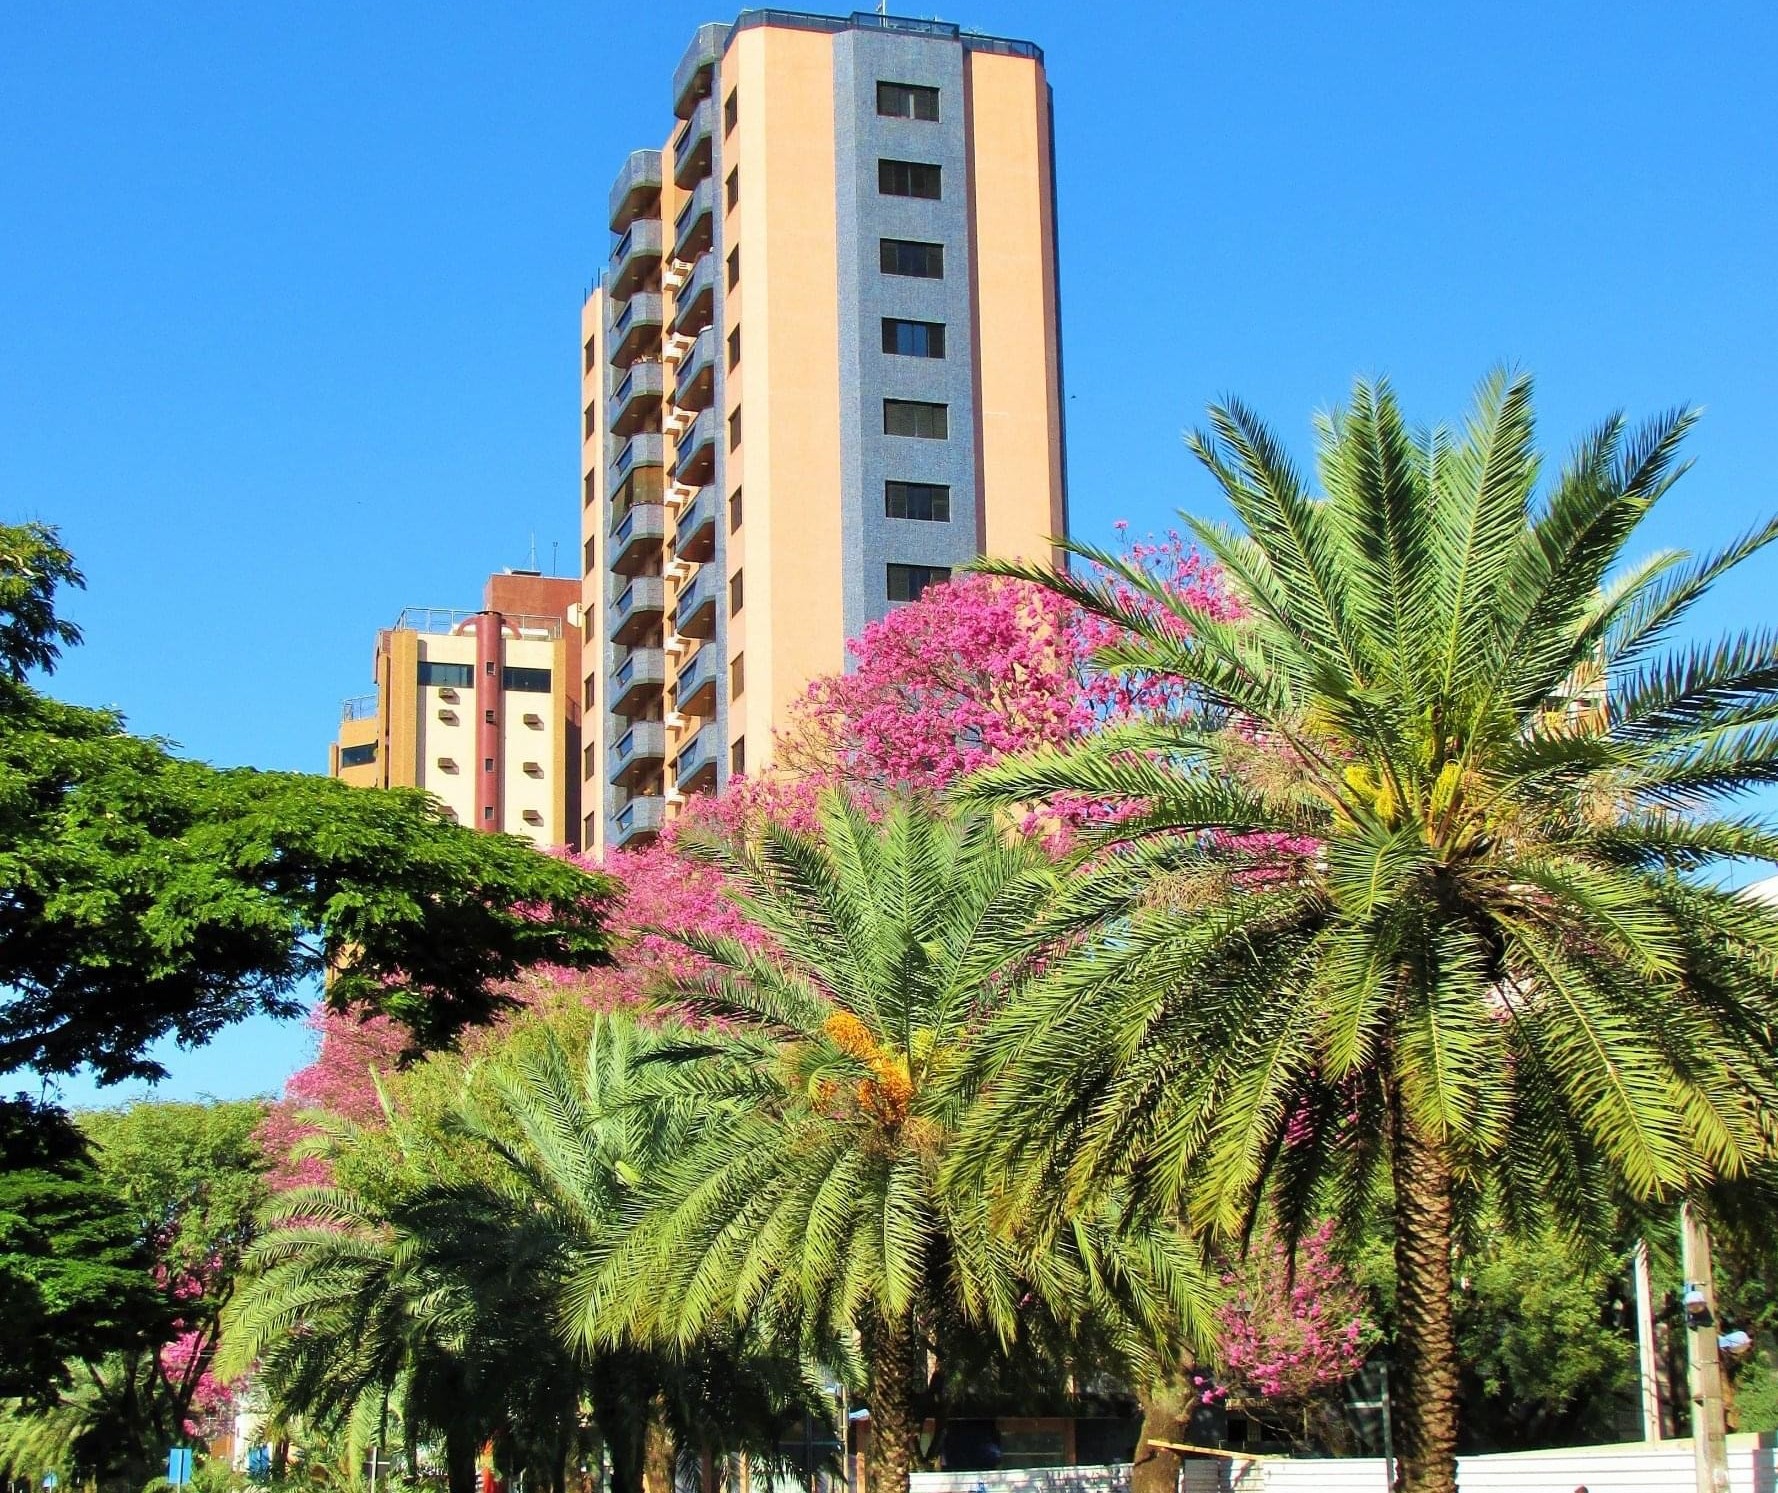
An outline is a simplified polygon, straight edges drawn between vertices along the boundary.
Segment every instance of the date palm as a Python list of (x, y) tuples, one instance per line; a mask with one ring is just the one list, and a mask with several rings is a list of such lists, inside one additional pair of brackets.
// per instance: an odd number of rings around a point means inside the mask
[(1778, 836), (1733, 805), (1778, 773), (1778, 642), (1765, 631), (1669, 650), (1672, 632), (1717, 577), (1778, 536), (1777, 520), (1705, 559), (1668, 552), (1626, 564), (1626, 543), (1676, 478), (1690, 412), (1671, 413), (1634, 432), (1615, 416), (1584, 440), (1554, 480), (1542, 484), (1527, 379), (1486, 380), (1463, 431), (1409, 429), (1387, 384), (1358, 383), (1348, 406), (1317, 422), (1318, 495), (1257, 418), (1237, 405), (1219, 408), (1192, 442), (1238, 522), (1188, 521), (1242, 604), (1235, 621), (1203, 615), (1112, 555), (1073, 545), (1109, 572), (1102, 585), (1006, 564), (986, 567), (1046, 584), (1129, 630), (1107, 666), (1188, 681), (1191, 703), (1172, 718), (989, 767), (966, 790), (976, 802), (1007, 805), (1084, 792), (1124, 804), (1126, 815), (1092, 838), (1054, 924), (1072, 949), (989, 1036), (991, 1094), (956, 1164), (961, 1177), (1075, 1205), (1110, 1181), (1208, 1233), (1240, 1237), (1264, 1200), (1292, 1227), (1328, 1204), (1350, 1221), (1391, 1198), (1399, 1312), (1401, 1485), (1415, 1493), (1453, 1489), (1458, 1408), (1451, 1288), (1454, 1218), (1484, 1188), (1521, 1215), (1546, 1210), (1568, 1229), (1588, 1226), (1613, 1188), (1667, 1198), (1705, 1177), (1738, 1175), (1768, 1151), (1778, 1110), (1773, 1054), (1778, 921), (1697, 874), (1739, 858), (1778, 859)]
[(655, 1100), (693, 1107), (704, 1117), (679, 1159), (661, 1172), (623, 1245), (587, 1284), (586, 1315), (595, 1333), (619, 1319), (630, 1334), (693, 1342), (714, 1323), (770, 1321), (815, 1347), (854, 1344), (867, 1372), (871, 1493), (905, 1493), (917, 1450), (917, 1402), (927, 1385), (927, 1354), (943, 1356), (949, 1324), (974, 1324), (1012, 1343), (1040, 1317), (1046, 1326), (1091, 1316), (1111, 1329), (1126, 1360), (1141, 1361), (1203, 1325), (1206, 1284), (1170, 1230), (1114, 1232), (1077, 1217), (1036, 1252), (999, 1224), (983, 1194), (943, 1184), (943, 1164), (972, 1100), (962, 1076), (972, 1043), (1019, 974), (1019, 950), (1054, 884), (1049, 861), (1030, 845), (1003, 837), (988, 814), (945, 815), (904, 802), (891, 804), (877, 823), (837, 796), (828, 798), (813, 835), (771, 826), (751, 845), (702, 840), (695, 849), (724, 871), (739, 906), (767, 944), (686, 937), (708, 966), (667, 994), (715, 1023), (656, 1065)]

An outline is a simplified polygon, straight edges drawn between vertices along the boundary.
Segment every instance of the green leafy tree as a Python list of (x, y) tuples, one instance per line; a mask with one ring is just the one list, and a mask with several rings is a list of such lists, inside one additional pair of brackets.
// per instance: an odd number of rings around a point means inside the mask
[(719, 866), (758, 941), (683, 936), (707, 968), (674, 984), (668, 998), (715, 1022), (672, 1061), (656, 1063), (660, 1102), (695, 1105), (705, 1118), (676, 1157), (652, 1178), (638, 1222), (586, 1290), (585, 1331), (597, 1338), (615, 1317), (633, 1337), (690, 1342), (719, 1322), (793, 1324), (808, 1345), (856, 1342), (869, 1379), (871, 1488), (904, 1493), (917, 1451), (917, 1416), (927, 1353), (943, 1356), (951, 1324), (980, 1324), (1010, 1347), (1037, 1321), (1098, 1317), (1136, 1371), (1147, 1373), (1205, 1320), (1206, 1281), (1168, 1229), (1108, 1232), (1092, 1217), (1073, 1218), (1042, 1241), (1025, 1241), (980, 1191), (945, 1186), (942, 1167), (971, 1101), (961, 1078), (972, 1044), (1018, 971), (1024, 933), (1054, 887), (1048, 860), (979, 812), (949, 818), (909, 803), (890, 804), (879, 824), (830, 795), (810, 836), (770, 825), (755, 845), (703, 840), (697, 851)]
[(500, 984), (537, 961), (580, 966), (603, 958), (600, 915), (607, 883), (510, 837), (480, 834), (447, 821), (434, 801), (415, 791), (360, 792), (326, 777), (215, 768), (174, 756), (164, 742), (130, 735), (117, 712), (57, 703), (25, 681), (30, 671), (48, 672), (79, 632), (55, 612), (57, 588), (83, 582), (52, 528), (0, 526), (0, 1072), (69, 1073), (88, 1065), (102, 1082), (163, 1075), (144, 1049), (165, 1035), (195, 1044), (254, 1011), (296, 1014), (302, 983), (325, 974), (336, 1006), (378, 1010), (403, 1022), (422, 1046), (437, 1045), (504, 1008)]
[(1122, 805), (1126, 816), (1091, 839), (1057, 930), (1076, 936), (1070, 954), (992, 1036), (994, 1095), (969, 1143), (969, 1175), (1007, 1180), (1016, 1197), (1076, 1201), (1114, 1183), (1212, 1233), (1239, 1237), (1266, 1192), (1286, 1227), (1300, 1229), (1323, 1204), (1357, 1226), (1384, 1179), (1392, 1179), (1402, 1483), (1413, 1493), (1448, 1493), (1454, 1484), (1460, 1373), (1451, 1266), (1458, 1213), (1490, 1186), (1517, 1229), (1547, 1211), (1563, 1228), (1609, 1227), (1609, 1182), (1637, 1197), (1670, 1197), (1708, 1175), (1736, 1176), (1766, 1153), (1778, 1095), (1772, 1043), (1778, 920), (1690, 873), (1739, 857), (1778, 858), (1778, 841), (1763, 820), (1723, 809), (1778, 774), (1778, 642), (1763, 631), (1665, 653), (1666, 639), (1716, 578), (1778, 536), (1778, 520), (1699, 560), (1671, 552), (1622, 565), (1626, 543), (1675, 479), (1691, 413), (1666, 415), (1637, 432), (1613, 416), (1541, 490), (1528, 380), (1487, 380), (1463, 431), (1409, 429), (1387, 384), (1357, 384), (1350, 405), (1319, 420), (1317, 496), (1259, 420), (1238, 405), (1217, 409), (1193, 443), (1239, 523), (1187, 520), (1242, 604), (1237, 619), (1211, 617), (1108, 554), (1104, 584), (997, 566), (1047, 583), (1132, 634), (1104, 655), (1114, 669), (1184, 680), (1193, 693), (1173, 717), (985, 769), (973, 795), (1000, 805), (1082, 793)]

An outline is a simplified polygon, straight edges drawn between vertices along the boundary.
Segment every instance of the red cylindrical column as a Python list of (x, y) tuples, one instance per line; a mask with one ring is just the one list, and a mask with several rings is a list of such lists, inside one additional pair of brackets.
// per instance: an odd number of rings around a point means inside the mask
[(475, 617), (476, 655), (476, 707), (478, 711), (476, 778), (476, 827), (487, 832), (499, 832), (503, 827), (502, 804), (503, 757), (502, 618), (497, 612), (484, 611)]

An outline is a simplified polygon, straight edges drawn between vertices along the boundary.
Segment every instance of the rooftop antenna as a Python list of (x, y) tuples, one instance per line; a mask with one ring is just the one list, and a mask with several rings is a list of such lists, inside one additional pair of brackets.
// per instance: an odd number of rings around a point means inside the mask
[(558, 573), (558, 559), (559, 541), (552, 539), (552, 557), (550, 575), (554, 578)]
[(528, 569), (534, 572), (538, 570), (536, 540), (534, 530), (530, 535), (530, 545), (528, 565)]
[(887, 8), (887, 0), (878, 0), (877, 9), (877, 14), (881, 17), (887, 17), (888, 13)]

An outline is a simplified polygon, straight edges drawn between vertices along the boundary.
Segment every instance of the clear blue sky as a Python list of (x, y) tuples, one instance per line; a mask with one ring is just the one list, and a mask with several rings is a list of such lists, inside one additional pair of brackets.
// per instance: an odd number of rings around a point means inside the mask
[[(397, 3), (82, 5), (16, 0), (0, 8), (0, 516), (59, 522), (92, 583), (70, 609), (89, 634), (58, 685), (216, 762), (321, 769), (339, 698), (368, 688), (372, 635), (406, 603), (472, 604), (489, 569), (578, 550), (578, 304), (606, 254), (605, 193), (624, 152), (664, 136), (670, 72), (697, 22), (730, 14), (704, 5)], [(1507, 359), (1538, 373), (1546, 439), (1562, 445), (1608, 409), (1706, 405), (1689, 476), (1649, 543), (1722, 538), (1778, 505), (1778, 6), (1611, 3), (1122, 5), (964, 0), (944, 18), (1044, 45), (1055, 90), (1071, 479), (1076, 531), (1103, 539), (1115, 517), (1147, 530), (1210, 498), (1178, 438), (1211, 398), (1239, 393), (1303, 446), (1310, 410), (1337, 400), (1355, 372), (1389, 372), (1418, 415), (1454, 416), (1480, 372)], [(305, 1032), (259, 1023), (175, 1062), (167, 1093), (268, 1091), (306, 1054)], [(1766, 621), (1778, 564), (1771, 557), (1722, 595), (1709, 623)]]

